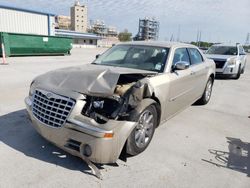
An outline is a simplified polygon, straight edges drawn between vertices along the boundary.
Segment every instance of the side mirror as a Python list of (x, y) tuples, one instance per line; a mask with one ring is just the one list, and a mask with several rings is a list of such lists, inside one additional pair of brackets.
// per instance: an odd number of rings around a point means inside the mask
[(181, 61), (178, 62), (173, 66), (173, 70), (184, 70), (189, 68), (190, 64), (189, 62)]
[(96, 57), (96, 59), (100, 57), (100, 54), (97, 54)]

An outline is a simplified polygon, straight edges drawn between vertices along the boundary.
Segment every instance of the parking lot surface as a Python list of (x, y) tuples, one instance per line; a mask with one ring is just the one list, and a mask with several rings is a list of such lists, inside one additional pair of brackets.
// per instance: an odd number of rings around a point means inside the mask
[(119, 161), (114, 165), (99, 166), (104, 180), (100, 180), (91, 174), (91, 170), (81, 159), (72, 156), (59, 149), (44, 139), (32, 128), (25, 111), (24, 98), (28, 95), (29, 85), (34, 77), (51, 70), (59, 68), (89, 63), (94, 59), (96, 54), (101, 53), (105, 49), (74, 49), (71, 56), (20, 57), (12, 57), (7, 60), (9, 65), (0, 65), (0, 187), (123, 187), (185, 187), (200, 188), (204, 187), (233, 188), (250, 188), (250, 56), (248, 56), (248, 65), (244, 74), (239, 80), (229, 79), (215, 79), (212, 97), (210, 103), (205, 106), (191, 106), (158, 128), (151, 143), (146, 151), (135, 157), (129, 158), (127, 162)]

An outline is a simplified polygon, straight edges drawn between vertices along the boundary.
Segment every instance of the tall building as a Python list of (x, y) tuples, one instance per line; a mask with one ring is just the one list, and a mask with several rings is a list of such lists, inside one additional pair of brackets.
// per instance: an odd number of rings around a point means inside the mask
[(147, 17), (144, 19), (139, 19), (139, 29), (138, 33), (134, 39), (135, 40), (157, 40), (159, 36), (159, 22), (157, 21), (153, 18), (147, 18)]
[(70, 9), (71, 11), (71, 26), (72, 30), (79, 32), (87, 32), (88, 20), (87, 16), (88, 14), (87, 12), (88, 10), (86, 5), (80, 5), (79, 1), (76, 1), (75, 5)]

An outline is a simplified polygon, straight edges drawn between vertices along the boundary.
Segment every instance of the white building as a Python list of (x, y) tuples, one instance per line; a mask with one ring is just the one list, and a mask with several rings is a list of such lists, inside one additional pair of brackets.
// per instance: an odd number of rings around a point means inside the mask
[(55, 35), (55, 16), (54, 14), (36, 11), (23, 9), (14, 7), (4, 6), (0, 5), (0, 32), (19, 33), (27, 34), (46, 35)]
[(76, 1), (75, 5), (70, 9), (71, 15), (71, 24), (72, 30), (76, 31), (77, 32), (81, 32), (85, 33), (87, 32), (88, 22), (88, 10), (86, 5), (80, 5), (79, 1)]

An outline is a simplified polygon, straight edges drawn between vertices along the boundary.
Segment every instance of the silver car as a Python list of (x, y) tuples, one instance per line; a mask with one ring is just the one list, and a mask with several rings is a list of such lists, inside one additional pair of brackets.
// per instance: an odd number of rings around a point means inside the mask
[(193, 103), (206, 104), (210, 100), (215, 74), (215, 65), (213, 61), (206, 58), (197, 47), (188, 44), (160, 42), (130, 42), (116, 45), (101, 55), (91, 64), (56, 70), (37, 77), (31, 84), (29, 95), (25, 100), (29, 116), (35, 129), (45, 138), (66, 151), (87, 161), (98, 163), (114, 163), (122, 154), (136, 155), (145, 150), (149, 144), (157, 127)]
[(241, 74), (243, 74), (245, 69), (247, 58), (247, 56), (242, 46), (238, 44), (233, 45), (231, 44), (218, 44), (211, 47), (210, 47), (206, 53), (207, 58), (212, 59), (213, 59), (216, 65), (216, 75), (221, 76), (225, 76), (232, 77), (236, 79), (240, 79)]

